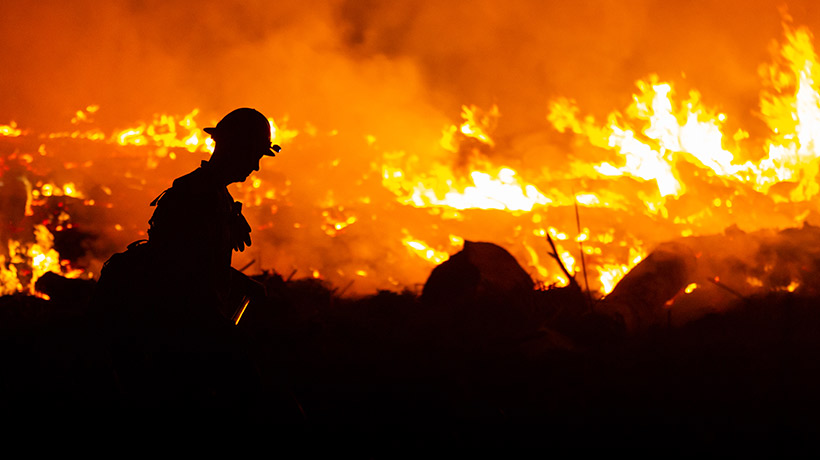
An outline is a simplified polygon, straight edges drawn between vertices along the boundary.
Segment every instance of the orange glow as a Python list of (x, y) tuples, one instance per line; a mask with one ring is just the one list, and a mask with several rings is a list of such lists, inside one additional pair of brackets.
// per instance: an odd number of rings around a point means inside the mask
[[(662, 241), (721, 234), (734, 225), (743, 232), (818, 223), (820, 184), (820, 68), (810, 30), (785, 24), (782, 43), (772, 47), (774, 61), (760, 66), (761, 89), (754, 107), (739, 108), (717, 98), (713, 88), (691, 89), (689, 81), (672, 73), (627, 75), (635, 89), (601, 102), (605, 107), (583, 107), (585, 86), (553, 88), (532, 96), (532, 106), (525, 109), (498, 104), (493, 90), (478, 106), (458, 99), (447, 110), (425, 106), (422, 115), (403, 113), (409, 103), (390, 91), (367, 123), (334, 126), (339, 121), (325, 114), (278, 115), (269, 119), (273, 141), (285, 149), (245, 183), (230, 186), (252, 225), (254, 246), (236, 258), (259, 259), (258, 267), (302, 275), (343, 285), (355, 280), (351, 293), (419, 284), (433, 267), (461, 249), (465, 241), (491, 241), (505, 246), (541, 286), (565, 285), (569, 281), (551, 255), (546, 236), (556, 243), (557, 257), (571, 275), (588, 275), (594, 296), (604, 296)], [(43, 132), (12, 122), (0, 126), (0, 140), (5, 148), (0, 177), (13, 191), (23, 231), (3, 236), (9, 247), (0, 257), (0, 293), (30, 291), (36, 279), (49, 271), (75, 276), (54, 249), (53, 236), (65, 231), (103, 228), (110, 250), (143, 236), (150, 199), (213, 152), (214, 142), (202, 129), (214, 124), (215, 105), (183, 106), (182, 115), (165, 113), (101, 122), (109, 107), (94, 104), (66, 111), (70, 126)], [(755, 290), (778, 285), (759, 273), (743, 275), (738, 283)], [(530, 126), (515, 125), (524, 112), (534, 112)], [(86, 214), (101, 222), (74, 222)], [(689, 284), (686, 294), (710, 286)], [(800, 285), (795, 281), (782, 289), (796, 291)], [(745, 125), (751, 113), (760, 123)], [(381, 67), (365, 71), (383, 76)]]

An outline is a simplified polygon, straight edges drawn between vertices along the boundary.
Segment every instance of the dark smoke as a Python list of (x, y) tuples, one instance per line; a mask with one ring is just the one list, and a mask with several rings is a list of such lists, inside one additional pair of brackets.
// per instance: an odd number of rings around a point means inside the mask
[[(101, 2), (89, 1), (66, 2), (50, 1), (5, 3), (0, 25), (4, 73), (0, 75), (0, 120), (14, 119), (26, 126), (45, 125), (50, 128), (77, 109), (96, 102), (115, 119), (140, 119), (154, 112), (185, 112), (196, 106), (213, 118), (238, 105), (254, 105), (274, 116), (286, 114), (319, 125), (363, 124), (362, 129), (390, 135), (392, 125), (377, 120), (415, 121), (438, 111), (451, 118), (461, 104), (500, 105), (510, 132), (543, 127), (544, 103), (556, 95), (576, 97), (582, 106), (607, 111), (632, 90), (632, 81), (652, 72), (678, 79), (683, 72), (691, 85), (725, 104), (738, 105), (740, 117), (755, 105), (758, 83), (755, 67), (766, 59), (768, 42), (780, 36), (780, 1), (601, 1), (351, 1), (317, 2), (306, 1), (178, 2), (144, 1)], [(796, 21), (816, 30), (820, 19), (815, 1), (786, 2)]]

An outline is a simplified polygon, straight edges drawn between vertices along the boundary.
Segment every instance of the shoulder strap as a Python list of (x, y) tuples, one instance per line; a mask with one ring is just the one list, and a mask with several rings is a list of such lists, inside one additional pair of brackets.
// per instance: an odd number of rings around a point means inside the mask
[(143, 246), (144, 245), (148, 243), (148, 240), (144, 239), (134, 241), (127, 246), (127, 250), (131, 250), (137, 247)]
[(152, 207), (156, 206), (158, 202), (170, 189), (166, 189), (157, 196), (150, 204)]

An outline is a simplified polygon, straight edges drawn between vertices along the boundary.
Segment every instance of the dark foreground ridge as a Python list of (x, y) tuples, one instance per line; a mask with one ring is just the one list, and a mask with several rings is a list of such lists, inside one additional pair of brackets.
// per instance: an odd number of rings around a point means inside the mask
[(575, 287), (536, 291), (531, 309), (485, 301), (451, 308), (421, 301), (416, 294), (384, 292), (362, 299), (341, 299), (322, 281), (309, 279), (287, 280), (275, 273), (255, 277), (268, 288), (268, 304), (247, 312), (237, 327), (247, 339), (261, 382), (249, 404), (186, 405), (139, 403), (124, 394), (93, 316), (86, 307), (93, 283), (46, 276), (39, 288), (50, 291), (51, 301), (24, 295), (0, 297), (1, 409), (7, 416), (71, 422), (80, 414), (95, 414), (94, 420), (142, 427), (170, 420), (223, 420), (229, 426), (280, 426), (267, 436), (281, 436), (280, 443), (298, 442), (292, 433), (317, 441), (342, 440), (350, 446), (399, 445), (425, 446), (429, 443), (558, 445), (579, 442), (591, 447), (636, 447), (668, 443), (803, 442), (817, 436), (820, 380), (820, 299), (787, 292), (746, 299), (724, 313), (708, 315), (682, 326), (661, 326), (630, 335), (609, 318), (585, 311), (585, 298)]

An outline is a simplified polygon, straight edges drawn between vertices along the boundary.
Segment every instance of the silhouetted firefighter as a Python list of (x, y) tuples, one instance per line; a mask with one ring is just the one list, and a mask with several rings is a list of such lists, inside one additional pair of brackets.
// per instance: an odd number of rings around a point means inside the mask
[(264, 287), (231, 267), (232, 250), (242, 251), (251, 244), (250, 227), (241, 212), (241, 203), (234, 201), (226, 186), (244, 180), (254, 171), (258, 171), (261, 157), (274, 155), (280, 148), (271, 144), (270, 126), (265, 116), (252, 108), (240, 108), (228, 114), (215, 127), (204, 129), (216, 141), (213, 156), (192, 172), (173, 181), (173, 185), (150, 204), (156, 208), (149, 222), (148, 239), (132, 243), (124, 253), (115, 254), (104, 265), (93, 302), (104, 319), (105, 328), (110, 334), (113, 364), (123, 395), (132, 403), (234, 407), (245, 404), (254, 392), (255, 371), (243, 348), (235, 325), (244, 307), (265, 297)]

